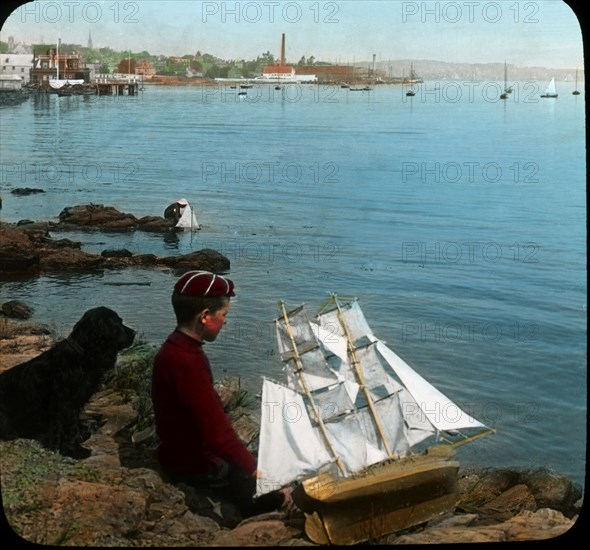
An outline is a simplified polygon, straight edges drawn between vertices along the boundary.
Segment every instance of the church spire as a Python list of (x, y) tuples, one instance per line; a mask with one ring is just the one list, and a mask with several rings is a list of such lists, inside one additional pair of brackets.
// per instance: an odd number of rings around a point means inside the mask
[(93, 47), (92, 42), (91, 33), (89, 30), (89, 34), (87, 46), (90, 50)]

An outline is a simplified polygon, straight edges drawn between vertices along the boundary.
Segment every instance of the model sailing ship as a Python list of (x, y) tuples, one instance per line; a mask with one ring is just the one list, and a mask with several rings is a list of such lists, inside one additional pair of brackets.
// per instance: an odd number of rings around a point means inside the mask
[(300, 505), (306, 516), (306, 532), (312, 541), (321, 544), (351, 544), (387, 534), (431, 519), (452, 509), (457, 502), (456, 482), (459, 463), (453, 459), (455, 446), (494, 431), (463, 411), (424, 379), (371, 331), (357, 300), (341, 301), (334, 295), (315, 317), (309, 318), (303, 305), (289, 313), (281, 301), (282, 315), (275, 321), (278, 349), (287, 374), (286, 385), (265, 378), (263, 384), (258, 468), (262, 475), (257, 482), (257, 496), (299, 481), (303, 490)]

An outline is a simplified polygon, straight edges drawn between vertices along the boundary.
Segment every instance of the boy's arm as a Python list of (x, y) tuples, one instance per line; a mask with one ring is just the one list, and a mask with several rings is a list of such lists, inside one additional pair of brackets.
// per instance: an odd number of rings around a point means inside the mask
[(179, 398), (185, 407), (190, 412), (192, 423), (200, 428), (201, 435), (206, 447), (214, 454), (233, 464), (250, 476), (256, 469), (256, 459), (238, 437), (224, 408), (220, 398), (213, 385), (208, 372), (203, 369), (197, 369), (193, 367), (181, 369), (177, 387)]

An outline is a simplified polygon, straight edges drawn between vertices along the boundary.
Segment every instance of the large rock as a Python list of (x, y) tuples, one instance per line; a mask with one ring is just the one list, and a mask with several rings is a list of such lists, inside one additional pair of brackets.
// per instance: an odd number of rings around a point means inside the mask
[[(495, 469), (490, 468), (486, 470), (482, 469), (475, 470), (469, 469), (464, 470), (459, 480), (459, 489), (461, 497), (458, 507), (459, 511), (468, 512), (475, 510), (491, 513), (494, 509), (501, 510), (505, 513), (510, 509), (514, 510), (512, 515), (522, 510), (544, 508), (550, 508), (560, 511), (569, 517), (579, 513), (579, 502), (582, 495), (582, 488), (570, 479), (547, 468), (529, 469), (519, 469), (515, 468)], [(532, 498), (535, 507), (530, 507)]]
[(518, 484), (505, 491), (492, 500), (482, 505), (479, 510), (481, 520), (491, 523), (505, 521), (522, 511), (534, 511), (538, 508), (534, 497), (526, 484)]
[(198, 251), (192, 252), (184, 255), (165, 257), (160, 258), (158, 264), (181, 270), (207, 270), (218, 273), (228, 272), (230, 268), (230, 263), (229, 259), (217, 251), (210, 249), (203, 249)]
[(139, 219), (132, 214), (121, 212), (113, 207), (96, 204), (81, 205), (64, 208), (58, 217), (59, 221), (58, 228), (63, 229), (67, 229), (69, 225), (78, 228), (97, 228), (117, 230), (137, 230), (166, 231), (174, 229), (172, 224), (163, 217), (155, 216), (146, 216)]
[(551, 508), (557, 510), (570, 517), (574, 514), (578, 513), (578, 504), (582, 494), (582, 489), (566, 477), (548, 469), (540, 469), (530, 472), (524, 472), (523, 478), (533, 495), (538, 508)]
[(497, 542), (544, 540), (554, 538), (565, 533), (573, 527), (575, 520), (566, 517), (558, 511), (547, 509), (541, 509), (536, 511), (524, 511), (506, 521), (483, 525), (474, 523), (477, 518), (477, 514), (472, 514), (466, 517), (462, 516), (451, 516), (441, 521), (430, 524), (418, 531), (388, 538), (386, 543), (393, 544), (411, 545), (418, 544), (443, 544)]
[(45, 193), (45, 190), (38, 188), (32, 188), (26, 187), (24, 188), (16, 188), (11, 191), (12, 194), (19, 195), (28, 195), (40, 193)]
[(33, 244), (30, 238), (26, 232), (13, 226), (6, 224), (1, 224), (0, 229), (0, 270), (4, 272), (22, 272), (35, 269), (39, 265), (40, 255), (39, 250)]
[(121, 213), (113, 207), (101, 205), (90, 204), (70, 207), (66, 207), (58, 216), (61, 223), (90, 227), (101, 227), (121, 229), (130, 228), (136, 224), (137, 218), (131, 214)]
[(312, 545), (312, 543), (302, 538), (303, 522), (289, 522), (283, 513), (270, 513), (244, 520), (230, 531), (221, 531), (216, 534), (209, 545), (225, 547), (260, 546), (271, 547), (282, 546), (294, 544), (299, 545)]
[(40, 271), (74, 271), (78, 272), (89, 271), (101, 268), (105, 265), (102, 257), (98, 255), (84, 252), (78, 249), (57, 247), (59, 248), (48, 248), (44, 250), (45, 254), (41, 254), (39, 265)]
[(164, 218), (159, 216), (145, 216), (138, 219), (136, 223), (136, 228), (140, 230), (151, 231), (158, 231), (174, 229), (170, 222)]
[(33, 312), (32, 308), (25, 303), (19, 300), (10, 300), (10, 301), (3, 303), (1, 307), (2, 313), (6, 316), (11, 318), (22, 319), (28, 319), (32, 316)]

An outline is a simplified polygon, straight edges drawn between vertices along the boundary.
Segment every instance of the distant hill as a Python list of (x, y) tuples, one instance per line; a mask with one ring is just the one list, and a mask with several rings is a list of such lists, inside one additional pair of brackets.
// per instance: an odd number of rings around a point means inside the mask
[[(376, 70), (387, 77), (396, 77), (409, 76), (411, 63), (415, 73), (424, 80), (460, 79), (471, 80), (495, 80), (502, 81), (504, 77), (504, 63), (451, 63), (433, 60), (409, 60), (402, 60), (378, 61), (375, 65)], [(558, 81), (574, 80), (576, 68), (566, 69), (557, 69), (542, 67), (521, 67), (508, 63), (508, 77), (510, 81), (521, 80), (550, 80), (553, 76)], [(372, 61), (356, 62), (356, 66), (372, 67)], [(583, 66), (578, 69), (578, 78), (580, 82), (584, 79)]]

